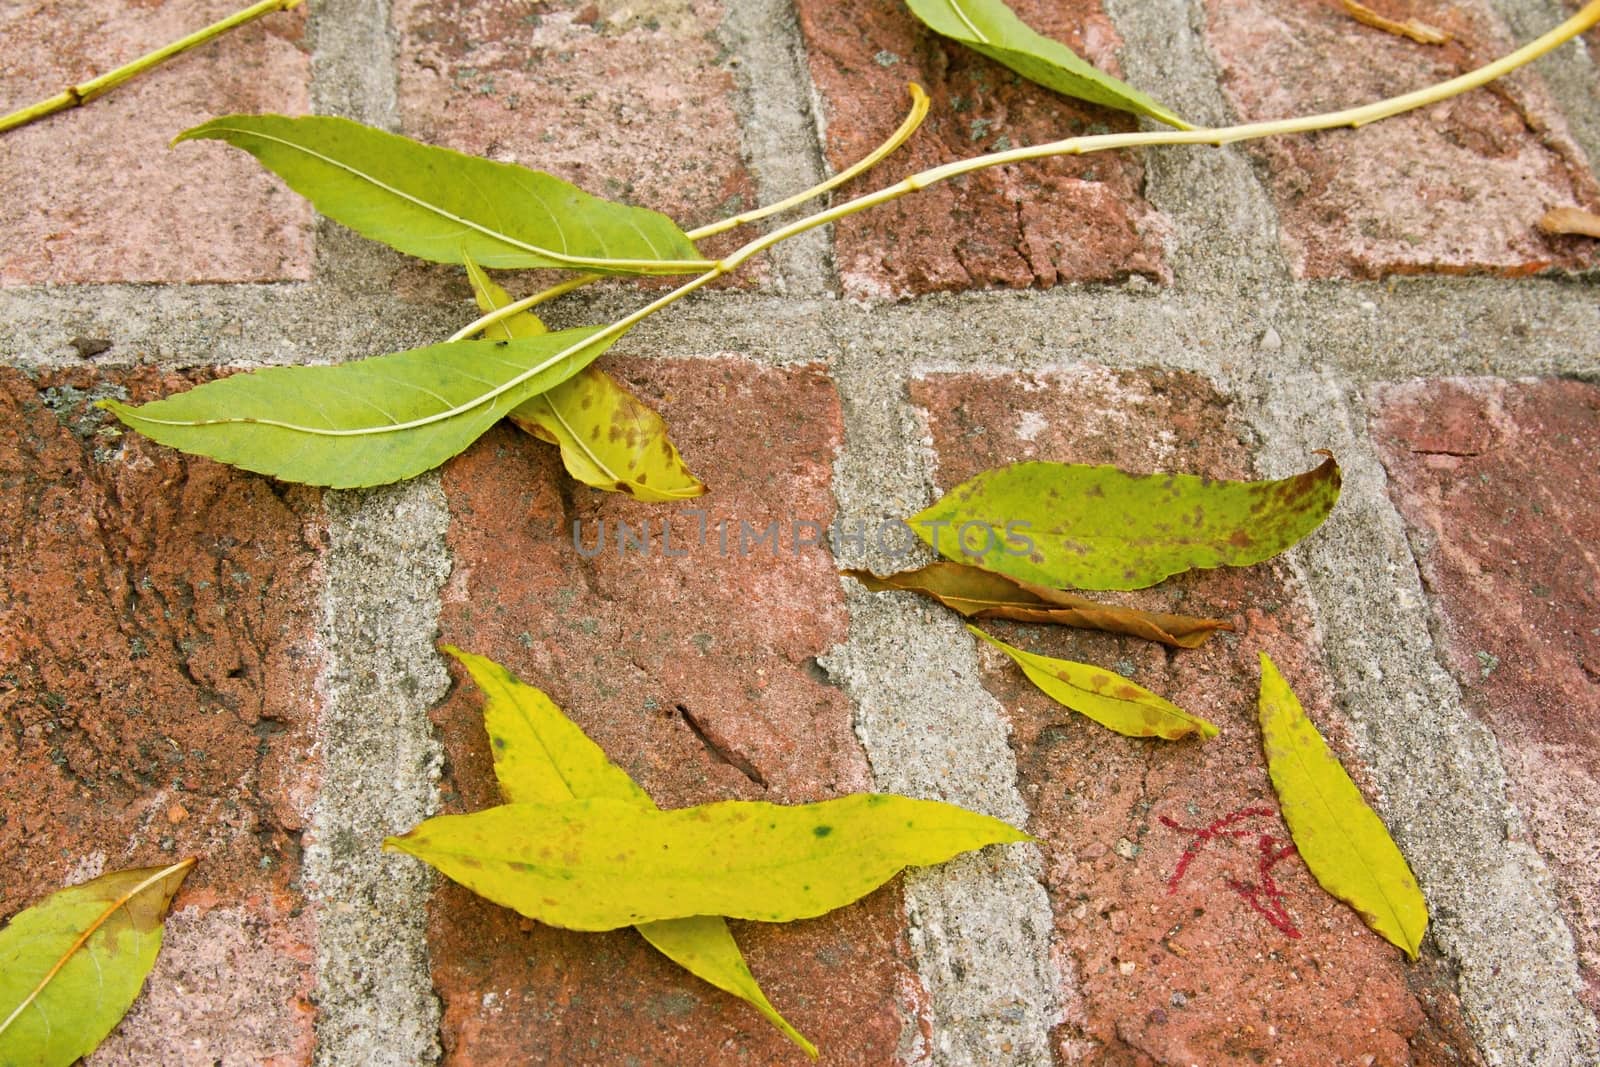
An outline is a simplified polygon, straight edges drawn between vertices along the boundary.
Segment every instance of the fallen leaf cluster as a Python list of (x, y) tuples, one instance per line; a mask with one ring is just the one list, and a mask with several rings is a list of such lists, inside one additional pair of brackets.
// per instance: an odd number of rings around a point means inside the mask
[[(1172, 130), (1082, 137), (958, 160), (777, 227), (716, 260), (697, 242), (812, 201), (875, 167), (916, 131), (929, 100), (913, 85), (911, 114), (883, 145), (854, 166), (795, 197), (689, 232), (655, 211), (601, 200), (547, 173), (452, 152), (339, 118), (231, 115), (185, 131), (177, 141), (220, 140), (248, 152), (328, 217), (371, 239), (425, 260), (464, 267), (483, 315), (442, 343), (378, 356), (237, 374), (140, 406), (101, 401), (121, 422), (163, 444), (284, 480), (345, 489), (413, 478), (459, 453), (503, 417), (559, 449), (568, 474), (586, 485), (660, 503), (704, 493), (657, 413), (592, 364), (638, 322), (727, 274), (783, 239), (982, 169), (1077, 153), (1152, 145), (1211, 144), (1369, 123), (1464, 92), (1546, 52), (1600, 21), (1600, 0), (1508, 59), (1425, 91), (1323, 116), (1196, 130), (1163, 105), (1025, 26), (1001, 0), (907, 0), (924, 25), (1055, 91), (1164, 122)], [(587, 931), (633, 926), (661, 952), (707, 982), (747, 1001), (809, 1055), (817, 1051), (764, 997), (722, 916), (781, 922), (818, 915), (857, 899), (908, 865), (936, 864), (966, 850), (1031, 839), (1000, 821), (932, 801), (867, 794), (796, 806), (730, 802), (664, 812), (543, 695), (488, 660), (451, 649), (486, 694), (485, 722), (505, 804), (478, 813), (435, 817), (384, 844), (423, 859), (476, 892), (540, 921)], [(847, 571), (870, 589), (917, 591), (972, 619), (1083, 626), (1194, 649), (1230, 623), (1100, 603), (1069, 591), (1141, 589), (1188, 569), (1253, 564), (1283, 551), (1319, 526), (1338, 496), (1339, 472), (1332, 460), (1281, 481), (1230, 483), (1184, 475), (1132, 475), (1111, 468), (1025, 462), (979, 475), (910, 520), (944, 561), (890, 577)], [(93, 1050), (135, 999), (162, 943), (162, 918), (195, 859), (168, 866), (115, 872), (60, 891), (12, 917), (0, 933), (0, 1064), (69, 1064)], [(1427, 909), (1404, 859), (1265, 654), (1258, 707), (1268, 770), (1299, 853), (1319, 882), (1414, 959), (1426, 928)], [(1110, 671), (1020, 650), (972, 627), (1055, 700), (1113, 730), (1137, 737), (1206, 740), (1217, 727)], [(689, 280), (612, 323), (549, 331), (530, 309), (603, 277), (690, 276)], [(300, 0), (262, 0), (231, 18), (0, 121), (0, 131), (76, 105), (221, 32)], [(568, 269), (571, 277), (533, 296), (513, 301), (483, 269)], [(1353, 0), (1340, 0), (1354, 19), (1429, 44), (1446, 36), (1416, 20), (1397, 22)], [(1549, 232), (1597, 234), (1594, 217), (1566, 208), (1543, 220)], [(1263, 837), (1262, 876), (1288, 852)], [(1006, 535), (967, 541), (968, 527)]]

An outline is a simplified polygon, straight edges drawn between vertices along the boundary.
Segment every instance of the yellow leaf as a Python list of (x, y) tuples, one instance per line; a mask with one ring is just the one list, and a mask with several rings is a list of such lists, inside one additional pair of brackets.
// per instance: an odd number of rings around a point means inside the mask
[(14, 915), (0, 933), (0, 1065), (65, 1066), (90, 1053), (118, 1024), (139, 993), (161, 947), (164, 916), (172, 898), (196, 860), (192, 858), (164, 868), (145, 868), (115, 872), (58, 891), (39, 903)]
[(1376, 813), (1371, 809), (1305, 713), (1300, 702), (1268, 656), (1262, 652), (1259, 715), (1270, 776), (1295, 845), (1314, 877), (1329, 893), (1351, 905), (1374, 930), (1415, 959), (1428, 922), (1426, 904), (1408, 864)]
[(411, 853), (476, 893), (536, 920), (574, 930), (606, 930), (658, 920), (713, 914), (776, 923), (816, 917), (856, 901), (908, 866), (928, 866), (988, 845), (1033, 840), (1003, 821), (940, 802), (887, 794), (855, 794), (831, 800), (791, 806), (758, 801), (726, 801), (670, 811), (647, 810), (629, 802), (599, 798), (579, 799), (555, 805), (503, 805), (464, 815), (437, 816), (384, 843), (386, 849)]
[(1138, 737), (1159, 737), (1173, 741), (1196, 734), (1206, 740), (1219, 734), (1218, 728), (1207, 720), (1191, 714), (1154, 693), (1117, 674), (1092, 665), (1043, 656), (1015, 648), (969, 625), (968, 630), (1006, 653), (1020, 667), (1031, 682), (1057, 702), (1123, 735)]
[[(591, 365), (555, 387), (524, 402), (509, 413), (510, 420), (539, 439), (559, 445), (566, 470), (575, 479), (600, 490), (623, 492), (645, 501), (663, 502), (693, 498), (705, 493), (705, 486), (689, 471), (659, 415), (604, 372)], [(466, 266), (479, 307), (488, 312), (511, 302), (509, 295), (468, 258)], [(506, 340), (544, 333), (545, 326), (531, 311), (522, 311), (489, 327), (485, 335)]]
[[(463, 664), (486, 697), (484, 716), (501, 792), (509, 804), (553, 804), (589, 797), (604, 797), (655, 811), (655, 802), (540, 690), (526, 684), (493, 661), (446, 645), (445, 650)], [(791, 1025), (768, 1000), (748, 966), (725, 921), (719, 916), (695, 916), (638, 924), (635, 929), (655, 948), (697, 977), (749, 1003), (813, 1059), (817, 1048)]]

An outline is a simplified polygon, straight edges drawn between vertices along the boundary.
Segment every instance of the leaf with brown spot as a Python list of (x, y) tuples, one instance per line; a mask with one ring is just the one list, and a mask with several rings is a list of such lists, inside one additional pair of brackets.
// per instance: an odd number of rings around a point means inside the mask
[[(604, 491), (621, 491), (645, 501), (663, 502), (693, 498), (704, 493), (706, 488), (686, 467), (660, 416), (607, 374), (591, 365), (557, 386), (531, 398), (509, 412), (510, 420), (537, 438), (559, 446), (565, 468), (578, 481)], [(468, 258), (465, 263), (478, 304), (486, 312), (511, 303), (509, 295)], [(490, 326), (485, 335), (507, 340), (544, 333), (545, 326), (531, 311), (521, 312)]]
[(1194, 648), (1204, 643), (1215, 631), (1234, 629), (1228, 621), (1146, 611), (1099, 603), (1073, 594), (953, 562), (937, 562), (918, 569), (881, 577), (864, 570), (842, 571), (873, 591), (901, 590), (922, 593), (967, 617), (1067, 626), (1123, 634), (1177, 647)]
[(1330, 894), (1351, 905), (1371, 928), (1415, 960), (1428, 923), (1427, 907), (1411, 869), (1380, 818), (1370, 807), (1305, 712), (1296, 695), (1267, 654), (1261, 653), (1259, 716), (1270, 777), (1278, 795), (1283, 817), (1296, 847), (1311, 873)]
[(1342, 7), (1352, 18), (1363, 24), (1397, 36), (1403, 36), (1421, 44), (1440, 45), (1448, 42), (1453, 38), (1450, 34), (1417, 19), (1395, 20), (1384, 16), (1356, 0), (1340, 0)]
[(1185, 474), (1133, 474), (1111, 467), (1029, 461), (986, 471), (956, 487), (936, 503), (908, 520), (915, 532), (941, 555), (1040, 586), (1097, 590), (1143, 588), (1188, 569), (1255, 564), (1288, 549), (1319, 526), (1340, 495), (1340, 468), (1331, 457), (1313, 470), (1278, 481), (1232, 482)]
[(192, 858), (166, 867), (117, 871), (58, 891), (41, 902), (14, 915), (0, 933), (0, 1065), (66, 1066), (89, 1054), (116, 1027), (138, 995), (163, 943), (163, 920), (172, 898), (196, 861)]
[(1559, 235), (1576, 235), (1600, 238), (1600, 215), (1573, 207), (1564, 207), (1550, 210), (1540, 219), (1539, 226), (1544, 232)]
[(967, 629), (1013, 659), (1032, 683), (1058, 703), (1126, 736), (1175, 740), (1198, 735), (1203, 741), (1220, 733), (1215, 724), (1187, 712), (1154, 693), (1114, 673), (1092, 665), (1048, 657), (1018, 649), (995, 638), (970, 624)]

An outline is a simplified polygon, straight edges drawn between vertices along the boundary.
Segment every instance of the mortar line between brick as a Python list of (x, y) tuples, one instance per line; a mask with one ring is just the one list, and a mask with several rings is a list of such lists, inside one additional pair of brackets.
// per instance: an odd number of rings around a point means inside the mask
[(451, 568), (445, 542), (449, 514), (435, 473), (396, 486), (325, 494), (331, 539), (323, 604), (320, 745), (324, 766), (306, 854), (307, 883), (318, 915), (316, 1064), (410, 1065), (437, 1061), (440, 1009), (433, 991), (426, 937), (431, 875), (411, 857), (387, 855), (379, 849), (384, 835), (404, 832), (435, 811), (443, 752), (433, 732), (428, 710), (448, 689), (448, 677), (435, 649), (442, 588)]
[[(977, 651), (957, 622), (907, 597), (869, 594), (848, 582), (849, 637), (819, 661), (854, 704), (856, 732), (869, 758), (877, 789), (942, 799), (1026, 826), (1027, 817), (1001, 707), (977, 681)], [(901, 1059), (952, 1064), (1050, 1063), (1051, 1030), (1063, 1017), (1050, 941), (1053, 919), (1042, 880), (1042, 859), (1034, 846), (1012, 846), (906, 876), (905, 911), (918, 975), (928, 995), (931, 1048), (902, 1047)], [(931, 466), (914, 413), (906, 402), (904, 374), (888, 370), (872, 348), (845, 337), (836, 342), (835, 372), (845, 414), (845, 444), (835, 464), (834, 486), (843, 524), (862, 520), (868, 528), (866, 551), (858, 554), (845, 542), (834, 545), (842, 563), (885, 571), (907, 564), (875, 548), (877, 521), (907, 514), (922, 503), (931, 484)]]
[[(1292, 288), (1287, 260), (1278, 241), (1278, 214), (1244, 147), (1152, 149), (1142, 154), (1146, 172), (1145, 197), (1175, 225), (1178, 239), (1167, 255), (1177, 282), (1201, 290), (1228, 290), (1241, 294), (1254, 293), (1261, 304), (1272, 306), (1279, 291)], [(1125, 42), (1121, 53), (1127, 80), (1167, 104), (1194, 124), (1222, 125), (1237, 121), (1220, 90), (1220, 73), (1206, 46), (1204, 0), (1106, 0), (1105, 9)], [(1147, 119), (1146, 128), (1166, 128)]]
[(1345, 473), (1342, 500), (1327, 524), (1288, 557), (1296, 576), (1309, 593), (1323, 654), (1343, 716), (1350, 723), (1380, 792), (1379, 810), (1424, 887), (1432, 916), (1430, 936), (1457, 968), (1457, 990), (1480, 1049), (1491, 1064), (1600, 1062), (1596, 1020), (1577, 997), (1583, 985), (1571, 932), (1560, 915), (1543, 860), (1524, 840), (1507, 796), (1505, 774), (1493, 734), (1467, 711), (1434, 638), (1427, 595), (1401, 517), (1387, 496), (1383, 466), (1361, 425), (1365, 417), (1351, 383), (1314, 370), (1261, 381), (1239, 409), (1265, 441), (1259, 457), (1263, 476), (1298, 470), (1310, 448), (1329, 447), (1339, 456)]
[[(325, 0), (313, 6), (308, 34), (312, 55), (312, 109), (315, 114), (343, 117), (387, 130), (399, 129), (400, 112), (395, 64), (396, 43), (389, 0)], [(394, 260), (389, 256), (374, 254), (369, 243), (319, 215), (315, 238), (316, 278), (353, 288), (372, 287), (386, 288), (388, 267)]]
[[(818, 183), (828, 176), (813, 110), (818, 106), (810, 81), (804, 46), (791, 0), (736, 0), (728, 5), (720, 31), (728, 48), (742, 59), (736, 73), (740, 91), (739, 119), (741, 143), (761, 201), (770, 204)], [(803, 298), (836, 292), (838, 285), (832, 257), (831, 227), (812, 232), (778, 246), (771, 254), (779, 291)]]
[[(1089, 360), (1119, 366), (1164, 365), (1203, 372), (1223, 383), (1260, 362), (1281, 369), (1331, 366), (1356, 383), (1451, 375), (1595, 377), (1600, 367), (1591, 339), (1600, 333), (1600, 307), (1586, 281), (1440, 278), (1383, 283), (1304, 282), (1273, 303), (1178, 289), (1127, 288), (938, 296), (896, 305), (718, 293), (680, 305), (630, 331), (616, 351), (644, 356), (683, 357), (741, 352), (766, 363), (802, 362), (823, 356), (825, 334), (900, 339), (877, 356), (904, 371), (929, 359), (967, 366), (1000, 362), (1024, 371)], [(76, 335), (110, 338), (114, 348), (91, 363), (109, 368), (148, 363), (172, 367), (273, 365), (337, 361), (436, 342), (462, 321), (459, 307), (397, 303), (387, 291), (348, 295), (338, 287), (314, 284), (231, 288), (106, 286), (53, 290), (0, 291), (0, 318), (10, 326), (0, 337), (0, 361), (31, 370), (84, 366), (67, 342)], [(565, 305), (548, 316), (555, 327), (605, 320), (637, 305), (626, 292)], [(1275, 333), (1277, 352), (1263, 342)]]

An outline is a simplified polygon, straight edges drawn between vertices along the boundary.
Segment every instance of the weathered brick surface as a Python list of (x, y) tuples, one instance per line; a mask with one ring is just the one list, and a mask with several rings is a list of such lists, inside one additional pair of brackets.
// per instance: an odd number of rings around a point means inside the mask
[[(993, 625), (1004, 640), (1044, 654), (1108, 666), (1218, 724), (1222, 735), (1204, 744), (1125, 739), (1052, 703), (999, 654), (983, 653), (983, 683), (1006, 708), (1032, 831), (1043, 840), (1058, 945), (1066, 960), (1068, 1020), (1057, 1033), (1062, 1063), (1450, 1063), (1473, 1058), (1451, 985), (1429, 964), (1409, 969), (1398, 951), (1365, 928), (1353, 911), (1324, 893), (1293, 855), (1270, 868), (1286, 909), (1276, 925), (1236, 887), (1263, 886), (1258, 866), (1263, 837), (1288, 841), (1265, 768), (1255, 713), (1259, 649), (1271, 654), (1335, 749), (1352, 765), (1302, 598), (1281, 565), (1182, 576), (1128, 599), (1142, 606), (1231, 618), (1239, 632), (1220, 635), (1201, 649), (1175, 652), (1135, 640), (1069, 630)], [(939, 375), (913, 382), (912, 399), (927, 412), (943, 488), (985, 468), (1025, 459), (1110, 463), (1137, 470), (1182, 470), (1234, 478), (1249, 476), (1249, 451), (1222, 397), (1199, 377), (1155, 371), (1121, 372), (1086, 368), (1042, 376)], [(1248, 834), (1202, 845), (1180, 879), (1177, 868), (1197, 829), (1251, 807), (1270, 810), (1233, 824)]]
[[(664, 4), (635, 5), (613, 0), (569, 0), (532, 4), (516, 0), (398, 1), (392, 15), (400, 34), (398, 73), (403, 132), (428, 142), (545, 171), (572, 182), (594, 195), (664, 211), (686, 229), (755, 207), (755, 185), (742, 163), (733, 75), (716, 33), (725, 9), (719, 0), (677, 0)], [(731, 247), (726, 238), (708, 243), (708, 250)]]
[[(1064, 282), (1113, 280), (1135, 274), (1163, 277), (1162, 242), (1168, 230), (1162, 218), (1142, 199), (1143, 169), (1133, 156), (1122, 154), (1057, 160), (994, 170), (929, 189), (836, 224), (837, 263), (847, 290), (858, 295), (895, 295), (966, 288), (1049, 286)], [(931, 114), (917, 135), (875, 173), (836, 195), (854, 195), (918, 170), (1005, 147), (1046, 142), (1078, 134), (1135, 129), (1135, 122), (1118, 112), (1070, 101), (1024, 81), (1011, 71), (922, 27), (902, 4), (888, 0), (802, 0), (797, 4), (826, 130), (825, 149), (831, 166), (840, 171), (873, 150), (900, 122), (908, 103), (905, 85), (915, 80), (930, 92)], [(1097, 65), (1114, 71), (1118, 39), (1098, 0), (1024, 0), (1011, 6), (1036, 31), (1062, 40)]]
[[(0, 166), (0, 287), (43, 283), (267, 281), (310, 277), (311, 264), (310, 207), (243, 153), (219, 144), (187, 144), (169, 151), (166, 144), (182, 130), (221, 114), (266, 111), (299, 114), (308, 110), (309, 59), (303, 51), (304, 9), (269, 17), (171, 61), (85, 106), (6, 134)], [(0, 113), (33, 103), (177, 39), (239, 9), (234, 0), (120, 2), (116, 0), (66, 0), (0, 5), (0, 40), (6, 43), (0, 68)]]
[(1600, 821), (1594, 806), (1600, 775), (1600, 556), (1600, 388), (1579, 382), (1454, 380), (1409, 383), (1380, 390), (1373, 430), (1391, 479), (1391, 495), (1412, 529), (1426, 582), (1444, 619), (1448, 658), (1469, 705), (1495, 731), (1510, 778), (1511, 793), (1557, 882), (1557, 897), (1578, 942), (1591, 1008), (1600, 1008), (1600, 902), (1593, 889), (1600, 864)]
[(200, 856), (169, 921), (169, 936), (145, 998), (95, 1058), (100, 1063), (304, 1060), (310, 1049), (311, 915), (302, 911), (299, 837), (315, 795), (318, 764), (312, 750), (321, 517), (317, 494), (179, 455), (132, 434), (118, 435), (88, 401), (107, 392), (144, 399), (185, 385), (183, 378), (145, 371), (120, 376), (67, 371), (35, 380), (6, 369), (0, 375), (0, 815), (0, 915), (8, 915), (59, 887), (110, 870)]
[[(707, 544), (696, 543), (697, 522), (677, 505), (648, 505), (574, 486), (562, 471), (554, 449), (510, 428), (497, 429), (445, 469), (455, 567), (441, 624), (445, 640), (492, 657), (547, 692), (665, 808), (740, 797), (804, 803), (871, 787), (844, 696), (818, 679), (812, 658), (844, 637), (842, 595), (828, 556), (814, 547), (792, 552), (791, 520), (832, 521), (831, 463), (841, 438), (839, 403), (830, 380), (813, 367), (773, 370), (721, 359), (624, 365), (623, 375), (663, 414), (688, 463), (710, 486)], [(452, 1062), (789, 1062), (800, 1056), (753, 1010), (678, 971), (630, 931), (584, 936), (538, 926), (445, 884), (437, 892), (430, 932), (436, 986), (445, 1003), (444, 1040)], [(815, 921), (781, 926), (735, 923), (735, 931), (774, 1002), (837, 1063), (887, 1062), (914, 1026), (915, 991), (897, 889)], [(437, 714), (449, 755), (447, 807), (471, 811), (497, 802), (477, 693), (458, 689)], [(739, 552), (740, 521), (759, 529), (776, 520), (785, 527), (781, 551)], [(615, 538), (621, 523), (653, 528), (652, 553), (619, 555)], [(573, 545), (572, 523), (591, 552), (605, 523), (606, 548), (588, 560)], [(670, 524), (676, 558), (662, 556), (661, 522)], [(718, 547), (721, 522), (731, 522), (727, 556)]]
[[(1597, 263), (1593, 241), (1545, 236), (1536, 225), (1549, 207), (1596, 204), (1596, 183), (1537, 77), (1522, 73), (1510, 80), (1373, 126), (1254, 143), (1280, 215), (1282, 244), (1295, 273), (1302, 277), (1376, 277), (1390, 274), (1491, 272), (1518, 275), (1554, 268), (1583, 268)], [(1515, 45), (1487, 4), (1392, 0), (1369, 5), (1393, 17), (1420, 19), (1455, 36), (1446, 46), (1426, 46), (1362, 25), (1323, 0), (1208, 0), (1208, 40), (1221, 70), (1224, 92), (1241, 121), (1267, 120), (1351, 107), (1407, 92), (1459, 75), (1510, 51)]]

